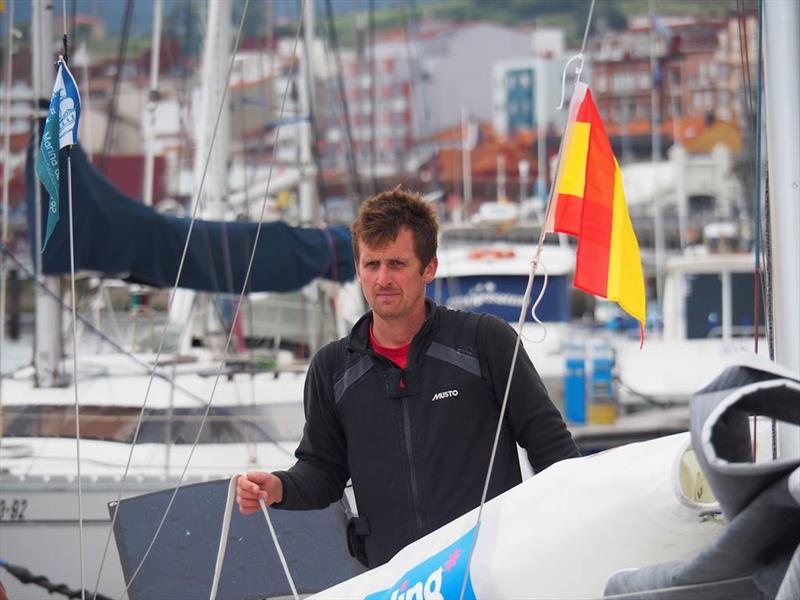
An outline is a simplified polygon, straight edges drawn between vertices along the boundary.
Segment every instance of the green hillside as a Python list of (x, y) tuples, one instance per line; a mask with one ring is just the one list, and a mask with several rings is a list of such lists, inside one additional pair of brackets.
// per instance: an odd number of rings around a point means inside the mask
[[(461, 22), (484, 20), (511, 26), (531, 26), (535, 24), (561, 27), (566, 30), (570, 46), (580, 44), (590, 4), (589, 0), (456, 0), (420, 1), (414, 2), (393, 2), (377, 10), (374, 15), (375, 27), (379, 31), (403, 26), (412, 14), (418, 22), (421, 18), (431, 18)], [(593, 20), (592, 31), (601, 26), (615, 30), (624, 29), (630, 17), (647, 15), (650, 10), (651, 0), (597, 0)], [(652, 0), (653, 10), (658, 15), (707, 17), (724, 15), (736, 11), (739, 0)], [(354, 24), (355, 20), (352, 15), (341, 15), (336, 18), (337, 32), (342, 45), (352, 45), (355, 39)], [(321, 17), (317, 25), (321, 32), (327, 32), (327, 21)], [(754, 5), (753, 0), (743, 0), (747, 6)]]

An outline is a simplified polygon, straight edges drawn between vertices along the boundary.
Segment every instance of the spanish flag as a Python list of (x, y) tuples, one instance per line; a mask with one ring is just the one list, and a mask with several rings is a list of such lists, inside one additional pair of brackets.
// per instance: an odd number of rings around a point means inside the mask
[(578, 238), (574, 286), (587, 292), (616, 302), (628, 313), (640, 322), (641, 332), (643, 336), (646, 309), (644, 280), (638, 244), (627, 208), (619, 165), (614, 155), (601, 118), (587, 86), (578, 81), (570, 104), (567, 125), (561, 148), (558, 170), (546, 222), (546, 231), (569, 234)]

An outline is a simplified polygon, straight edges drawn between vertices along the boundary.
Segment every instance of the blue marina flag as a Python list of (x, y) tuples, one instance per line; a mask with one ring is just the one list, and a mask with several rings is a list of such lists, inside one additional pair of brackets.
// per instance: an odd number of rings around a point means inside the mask
[(46, 231), (42, 249), (42, 253), (59, 219), (59, 150), (77, 143), (78, 128), (80, 115), (80, 99), (76, 82), (63, 59), (59, 59), (59, 65), (49, 107), (35, 168), (37, 175), (49, 194)]

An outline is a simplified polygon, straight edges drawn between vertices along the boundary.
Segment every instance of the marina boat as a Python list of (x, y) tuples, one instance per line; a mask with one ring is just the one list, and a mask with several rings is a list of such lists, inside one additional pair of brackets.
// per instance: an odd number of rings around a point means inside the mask
[[(754, 315), (753, 280), (754, 258), (752, 253), (724, 253), (690, 252), (667, 261), (663, 300), (663, 331), (661, 335), (648, 335), (645, 342), (646, 352), (641, 350), (638, 339), (627, 339), (623, 336), (612, 336), (622, 403), (642, 403), (642, 397), (657, 403), (687, 403), (692, 394), (706, 385), (717, 374), (729, 366), (750, 361), (754, 353)], [(761, 330), (760, 348), (766, 348), (765, 329)], [(764, 323), (762, 307), (759, 322)]]
[[(224, 477), (247, 468), (275, 470), (289, 467), (303, 424), (302, 393), (307, 363), (277, 349), (281, 337), (294, 336), (289, 317), (281, 316), (286, 329), (272, 331), (274, 350), (227, 352), (225, 337), (235, 335), (233, 318), (210, 332), (205, 328), (172, 337), (169, 352), (157, 351), (159, 341), (151, 342), (151, 350), (132, 352), (103, 332), (96, 332), (115, 347), (116, 353), (78, 353), (75, 376), (69, 376), (73, 357), (62, 358), (61, 317), (71, 313), (52, 282), (71, 273), (69, 227), (55, 228), (41, 261), (42, 278), (31, 275), (47, 309), (37, 308), (37, 352), (33, 367), (22, 367), (4, 377), (0, 455), (0, 558), (77, 590), (83, 584), (104, 594), (118, 594), (126, 587), (110, 530), (109, 504), (121, 497)], [(246, 289), (264, 299), (268, 293), (308, 293), (319, 322), (333, 323), (327, 293), (334, 297), (342, 290), (338, 283), (352, 280), (354, 267), (347, 228), (299, 228), (277, 221), (262, 224), (205, 219), (194, 220), (163, 214), (118, 192), (91, 164), (80, 146), (72, 146), (69, 167), (75, 231), (75, 270), (79, 275), (123, 279), (129, 285), (171, 288), (213, 295), (207, 305), (218, 313), (222, 304), (233, 306), (244, 285), (251, 251), (256, 265)], [(51, 57), (41, 49), (52, 36), (52, 7), (34, 1), (34, 35), (40, 55), (33, 62), (51, 73)], [(45, 191), (33, 181), (34, 135), (27, 167), (31, 240), (39, 240), (36, 215)], [(12, 598), (41, 598), (42, 588), (4, 579)], [(62, 224), (66, 224), (67, 177), (61, 176)], [(80, 456), (76, 449), (75, 401), (81, 410)], [(305, 290), (317, 277), (331, 280), (323, 292)], [(79, 489), (82, 503), (83, 573), (79, 552)], [(190, 240), (180, 281), (177, 277), (183, 245)], [(190, 309), (179, 319), (171, 315), (172, 323), (191, 323)], [(49, 336), (40, 336), (46, 318), (50, 318)], [(33, 78), (51, 85), (50, 75), (36, 74)], [(67, 173), (66, 153), (61, 153), (61, 173)], [(226, 2), (213, 2), (216, 11), (231, 7)], [(188, 306), (199, 304), (196, 296), (188, 295)], [(194, 336), (203, 347), (191, 347)]]
[[(494, 315), (517, 327), (524, 294), (535, 253), (539, 227), (535, 224), (522, 222), (499, 228), (495, 225), (444, 226), (439, 252), (439, 265), (435, 279), (428, 287), (428, 295), (437, 302), (452, 308)], [(526, 315), (522, 333), (523, 344), (554, 400), (559, 404), (563, 395), (563, 381), (565, 370), (565, 347), (573, 327), (570, 323), (571, 278), (574, 267), (574, 250), (558, 243), (549, 243), (544, 246), (534, 282), (531, 303), (542, 295), (535, 309), (536, 321), (531, 310)]]

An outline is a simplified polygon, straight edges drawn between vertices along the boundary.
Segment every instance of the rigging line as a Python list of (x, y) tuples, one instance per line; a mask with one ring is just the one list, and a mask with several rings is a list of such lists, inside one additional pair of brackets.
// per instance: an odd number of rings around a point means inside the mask
[(77, 10), (77, 0), (72, 0), (71, 5), (71, 11), (70, 15), (71, 25), (71, 29), (73, 41), (75, 40), (76, 34)]
[(426, 86), (423, 80), (423, 73), (420, 48), (417, 37), (417, 5), (415, 0), (410, 0), (410, 9), (406, 11), (406, 28), (408, 41), (414, 48), (412, 68), (415, 72), (412, 81), (419, 79), (420, 85), (415, 87), (415, 94), (419, 93), (419, 99), (422, 106), (425, 132), (426, 148), (431, 150), (432, 154), (430, 166), (432, 188), (437, 191), (441, 191), (441, 179), (436, 159), (437, 151), (436, 140), (432, 134), (431, 112), (426, 91)]
[(374, 0), (368, 0), (368, 41), (370, 64), (370, 103), (371, 107), (370, 111), (371, 121), (370, 152), (370, 157), (372, 193), (374, 195), (378, 194), (378, 182), (376, 173), (377, 169), (376, 138), (377, 128), (377, 115), (376, 111), (377, 101), (377, 65), (375, 35), (375, 4)]
[[(130, 359), (136, 364), (142, 367), (147, 373), (153, 369), (153, 365), (148, 364), (131, 353), (110, 336), (99, 329), (85, 316), (78, 314), (77, 317), (89, 330), (111, 346), (116, 351)], [(27, 268), (5, 245), (0, 245), (0, 252), (12, 260), (31, 280), (40, 290), (50, 297), (58, 301), (62, 309), (66, 311), (71, 310), (72, 306), (66, 303), (36, 278), (34, 273)], [(179, 385), (171, 377), (157, 371), (154, 376), (169, 383), (184, 394), (201, 404), (205, 404), (205, 400), (187, 389)]]
[[(737, 20), (739, 41), (740, 61), (744, 90), (747, 124), (751, 140), (755, 140), (756, 147), (754, 164), (750, 162), (748, 171), (752, 182), (756, 214), (760, 216), (759, 208), (760, 200), (760, 150), (761, 134), (760, 136), (761, 110), (761, 37), (759, 24), (759, 59), (757, 64), (758, 74), (758, 115), (754, 106), (749, 47), (748, 43), (747, 20), (744, 4), (741, 0), (737, 0)], [(758, 354), (758, 335), (760, 283), (760, 270), (758, 245), (760, 224), (756, 217), (756, 244), (754, 270), (754, 350)], [(758, 415), (753, 415), (752, 456), (755, 462), (757, 438), (757, 427)], [(776, 426), (776, 420), (772, 419), (773, 427)]]
[(119, 95), (119, 90), (127, 47), (132, 18), (133, 4), (133, 0), (127, 0), (123, 20), (123, 28), (118, 51), (115, 76), (113, 81), (111, 101), (109, 105), (101, 165), (101, 169), (105, 175), (108, 155), (110, 154), (117, 114), (117, 106)]
[(517, 334), (509, 372), (495, 434), (489, 463), (481, 497), (476, 523), (476, 534), (471, 545), (468, 557), (467, 566), (461, 588), (459, 599), (463, 600), (472, 560), (482, 521), (482, 514), (487, 498), (490, 479), (499, 443), (499, 439), (503, 424), (515, 368), (521, 343), (521, 334), (524, 324), (530, 300), (536, 269), (539, 262), (544, 242), (545, 228), (542, 228), (535, 256), (531, 263), (531, 267), (526, 288), (523, 297), (522, 305), (517, 325)]
[[(176, 496), (181, 487), (204, 427), (205, 422), (213, 402), (215, 392), (224, 367), (224, 360), (217, 373), (205, 411), (200, 423), (196, 437), (187, 457), (186, 463), (153, 537), (138, 565), (130, 578), (122, 595), (126, 593), (140, 571), (153, 547), (173, 505)], [(275, 159), (278, 154), (274, 154), (270, 166), (259, 219), (254, 238), (253, 247), (248, 264), (239, 301), (233, 318), (238, 318), (241, 302), (249, 281), (264, 220)], [(297, 60), (291, 62), (290, 71), (284, 91), (281, 103), (281, 118), (283, 113), (291, 84), (294, 68)], [(297, 48), (303, 21), (303, 9), (307, 0), (303, 0), (293, 49), (293, 57), (297, 57)], [(246, 0), (245, 7), (237, 36), (237, 49), (248, 1)], [(227, 337), (224, 353), (229, 346), (232, 338), (232, 330)], [(279, 125), (276, 134), (276, 146), (279, 139), (281, 129)], [(232, 55), (231, 68), (233, 64), (233, 56)]]
[(299, 596), (293, 579), (289, 570), (287, 562), (278, 540), (278, 538), (270, 517), (268, 510), (263, 498), (259, 498), (259, 504), (268, 526), (272, 539), (274, 543), (283, 569), (291, 589), (294, 600), (299, 600)]
[(545, 263), (543, 261), (538, 265), (542, 267), (544, 280), (540, 291), (531, 308), (530, 314), (534, 322), (542, 327), (542, 336), (538, 339), (533, 339), (527, 336), (520, 329), (520, 336), (526, 341), (532, 344), (538, 344), (542, 343), (547, 339), (548, 331), (546, 324), (542, 322), (536, 313), (537, 308), (541, 301), (547, 289), (549, 276)]
[[(72, 300), (72, 354), (75, 424), (77, 479), (79, 537), (80, 571), (80, 578), (81, 598), (85, 600), (84, 577), (85, 579), (84, 534), (81, 464), (80, 443), (80, 407), (78, 390), (77, 353), (77, 300), (75, 280), (74, 224), (73, 215), (72, 176), (70, 147), (67, 146), (67, 182), (69, 217), (70, 280)], [(64, 21), (66, 27), (66, 17)]]
[[(763, 1), (758, 3), (757, 20), (758, 27), (757, 88), (757, 99), (756, 132), (757, 136), (756, 151), (756, 186), (755, 202), (756, 228), (755, 261), (756, 275), (755, 280), (758, 287), (758, 292), (755, 298), (756, 302), (761, 299), (761, 288), (762, 280), (761, 265), (762, 261), (761, 252), (761, 234), (762, 230), (761, 207), (762, 158), (761, 153), (762, 148), (763, 112), (763, 32), (764, 28), (763, 19)], [(767, 293), (764, 299), (764, 303), (768, 351), (771, 359), (774, 355), (774, 341), (771, 316), (772, 310), (772, 300), (771, 293)], [(771, 456), (774, 461), (778, 458), (777, 437), (777, 419), (773, 418), (771, 422)], [(757, 304), (754, 308), (754, 320), (756, 331), (755, 337), (756, 353), (758, 349), (759, 308)], [(765, 203), (768, 196), (767, 184), (765, 182)], [(771, 283), (771, 269), (768, 269), (768, 275)], [(769, 223), (769, 217), (768, 212), (765, 224)], [(765, 292), (772, 291), (765, 288)]]
[[(761, 225), (760, 221), (761, 169), (761, 151), (762, 135), (761, 128), (763, 92), (762, 63), (762, 39), (761, 16), (761, 4), (759, 3), (757, 22), (758, 30), (758, 54), (756, 66), (757, 70), (757, 91), (755, 125), (756, 148), (755, 153), (754, 208), (756, 225), (755, 230), (754, 287), (754, 350), (757, 355), (758, 353), (760, 314), (761, 276), (760, 267), (760, 231)], [(753, 460), (755, 463), (756, 451), (757, 415), (754, 415), (753, 432)], [(770, 423), (774, 436), (777, 425), (777, 420), (773, 418)], [(777, 458), (775, 453), (772, 460)]]
[[(5, 87), (6, 95), (4, 99), (4, 137), (3, 144), (5, 161), (3, 167), (2, 192), (2, 222), (0, 226), (0, 242), (4, 247), (8, 242), (8, 235), (10, 200), (10, 180), (12, 164), (10, 159), (11, 115), (11, 89), (13, 82), (13, 46), (14, 4), (13, 0), (9, 5), (6, 17), (7, 33)], [(6, 301), (7, 289), (5, 256), (0, 256), (0, 349), (4, 346), (6, 315)], [(0, 439), (2, 439), (3, 432), (2, 391), (2, 380), (0, 376)], [(0, 355), (0, 373), (2, 373), (2, 359)]]
[(740, 63), (745, 91), (745, 99), (748, 124), (752, 134), (754, 115), (751, 74), (747, 29), (747, 23), (742, 0), (737, 0), (738, 13), (737, 18), (737, 26), (739, 39)]
[(591, 3), (584, 32), (581, 48), (580, 54), (583, 55), (585, 51), (586, 46), (591, 23), (595, 4), (595, 0), (592, 0)]
[[(344, 144), (344, 148), (346, 153), (345, 158), (347, 165), (344, 171), (336, 169), (335, 173), (346, 176), (346, 193), (351, 202), (355, 199), (354, 182), (350, 165), (350, 154), (352, 147), (347, 137), (345, 135)], [(343, 102), (338, 102), (334, 117), (339, 127), (347, 133), (347, 124), (344, 115), (344, 109)], [(327, 67), (330, 73), (335, 72), (336, 66), (332, 63), (330, 46), (327, 40), (323, 40), (323, 46)], [(328, 92), (334, 98), (338, 93), (338, 83), (329, 83)], [(332, 90), (330, 86), (336, 86)]]
[[(71, 319), (72, 337), (72, 360), (75, 428), (77, 492), (77, 502), (79, 533), (80, 596), (85, 600), (85, 583), (84, 527), (83, 512), (83, 495), (81, 471), (80, 432), (80, 405), (78, 388), (77, 321), (77, 305), (78, 301), (76, 292), (75, 277), (74, 230), (73, 213), (72, 178), (71, 146), (67, 146), (66, 150), (67, 166), (67, 182), (69, 217), (70, 282), (72, 301)], [(60, 61), (66, 69), (68, 62), (69, 50), (68, 41), (66, 0), (62, 0), (63, 38), (63, 57)]]
[(68, 42), (67, 19), (67, 15), (66, 0), (62, 0), (62, 9), (63, 31), (63, 36), (62, 40), (63, 44), (63, 55), (65, 63), (69, 63)]
[[(531, 263), (531, 267), (518, 321), (517, 334), (502, 404), (494, 439), (492, 450), (476, 521), (476, 532), (470, 548), (466, 567), (458, 600), (463, 600), (472, 562), (480, 531), (482, 515), (486, 501), (490, 479), (498, 446), (512, 381), (520, 347), (522, 330), (529, 304), (535, 275), (541, 256), (547, 231), (546, 226), (549, 214), (552, 208), (552, 202), (555, 186), (550, 187), (549, 199), (544, 224), (541, 228), (535, 255)], [(584, 35), (584, 45), (590, 27), (594, 4), (594, 0), (592, 0)]]
[(756, 137), (755, 149), (756, 153), (755, 164), (756, 173), (755, 178), (754, 209), (756, 226), (755, 231), (754, 249), (755, 259), (755, 270), (754, 277), (755, 281), (754, 314), (755, 333), (754, 340), (755, 350), (758, 354), (758, 335), (760, 307), (758, 303), (760, 301), (761, 271), (761, 192), (762, 168), (762, 133), (763, 93), (763, 76), (762, 63), (763, 59), (762, 40), (762, 4), (759, 2), (757, 19), (758, 33), (757, 77), (756, 84), (757, 95), (756, 102), (756, 123), (755, 127)]
[[(416, 106), (419, 100), (418, 96), (417, 81), (417, 74), (414, 68), (414, 53), (411, 42), (409, 8), (405, 6), (403, 25), (406, 55), (409, 71), (409, 94), (408, 99), (411, 116), (411, 123), (412, 130), (408, 136), (413, 147), (420, 138), (415, 134), (419, 133), (425, 140), (429, 140), (428, 132), (422, 132), (426, 125), (422, 122), (422, 118), (418, 113)], [(424, 107), (421, 107), (419, 112), (424, 112)]]
[[(752, 81), (750, 75), (750, 70), (749, 50), (747, 40), (747, 24), (743, 4), (738, 0), (737, 5), (738, 10), (737, 21), (738, 36), (739, 40), (740, 62), (742, 81), (744, 89), (744, 95), (745, 115), (748, 133), (752, 141), (755, 136), (755, 119), (753, 103), (753, 92)], [(755, 174), (756, 172), (755, 165), (750, 161), (748, 172), (755, 187)]]
[[(348, 167), (350, 171), (354, 190), (359, 204), (362, 198), (362, 190), (359, 176), (358, 163), (352, 134), (350, 110), (343, 79), (343, 72), (336, 25), (334, 19), (331, 0), (325, 0), (326, 17), (336, 66), (338, 84), (344, 119)], [(356, 77), (356, 91), (360, 95), (360, 82)]]
[[(189, 226), (174, 284), (170, 292), (167, 308), (168, 314), (172, 306), (176, 290), (180, 281), (197, 215), (216, 137), (230, 84), (230, 80), (235, 58), (240, 42), (249, 0), (245, 0), (245, 4), (240, 21), (226, 75), (226, 83), (220, 102), (203, 168), (202, 174), (193, 205)], [(154, 377), (164, 345), (169, 319), (167, 319), (162, 329), (158, 349), (146, 389), (145, 394), (130, 449), (124, 473), (118, 490), (117, 503), (119, 503), (129, 471), (135, 446), (143, 419)], [(97, 591), (116, 519), (119, 511), (115, 511), (107, 536), (94, 590)], [(133, 580), (133, 576), (129, 581), (123, 593), (123, 596)]]
[[(324, 198), (324, 178), (321, 159), (317, 143), (320, 137), (316, 108), (319, 104), (315, 86), (315, 78), (312, 67), (314, 39), (316, 34), (313, 20), (308, 36), (311, 41), (311, 48), (305, 49), (305, 31), (304, 35), (304, 53), (303, 60), (307, 60), (302, 73), (306, 82), (307, 91), (308, 113), (307, 117), (310, 137), (309, 146), (311, 161), (316, 171), (315, 184), (317, 199), (317, 209)], [(320, 224), (320, 218), (319, 210), (315, 210), (312, 216), (314, 226)], [(312, 13), (315, 14), (315, 3), (311, 8)], [(308, 27), (308, 22), (304, 22), (303, 28)], [(304, 169), (299, 174), (302, 178)]]

